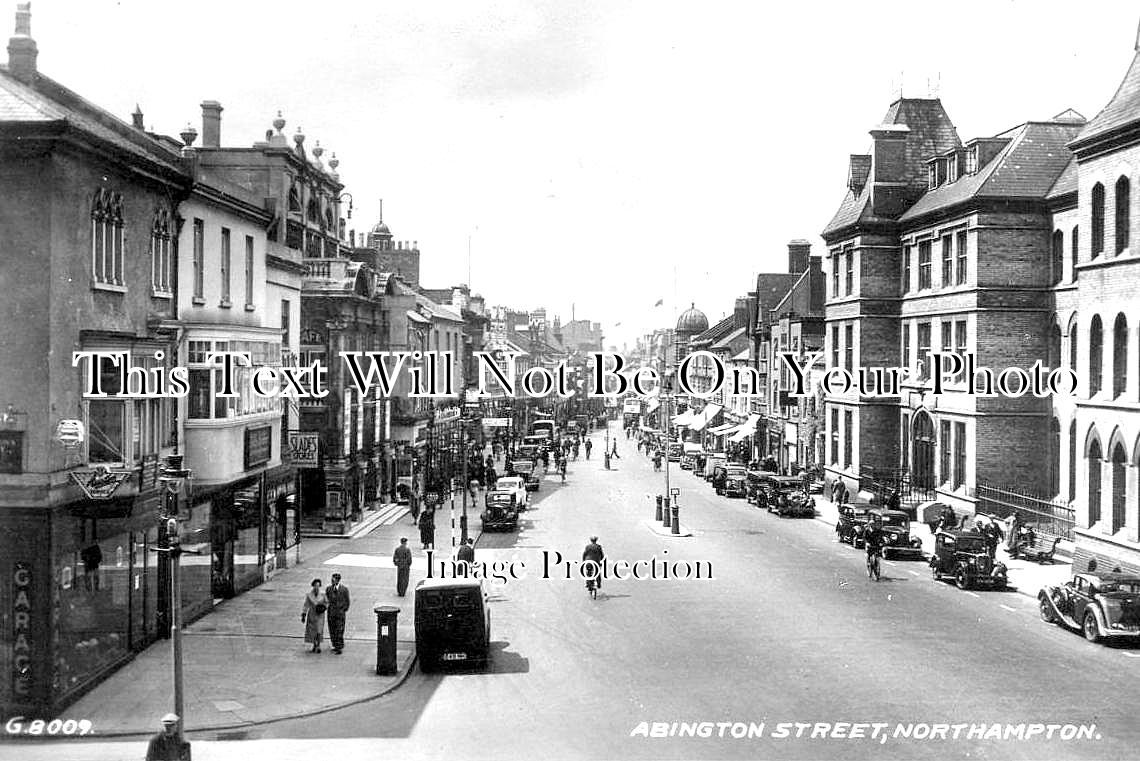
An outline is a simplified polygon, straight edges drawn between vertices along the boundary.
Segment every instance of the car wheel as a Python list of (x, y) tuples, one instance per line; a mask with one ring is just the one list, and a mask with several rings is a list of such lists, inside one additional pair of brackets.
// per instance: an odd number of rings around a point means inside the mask
[(1053, 612), (1051, 603), (1043, 594), (1039, 599), (1039, 610), (1040, 618), (1045, 622), (1050, 624), (1055, 623), (1056, 619)]
[(956, 584), (960, 589), (965, 590), (969, 589), (971, 580), (965, 569), (959, 568), (955, 576), (955, 580)]
[(1089, 642), (1097, 643), (1101, 637), (1095, 614), (1090, 610), (1085, 612), (1082, 629), (1085, 637)]

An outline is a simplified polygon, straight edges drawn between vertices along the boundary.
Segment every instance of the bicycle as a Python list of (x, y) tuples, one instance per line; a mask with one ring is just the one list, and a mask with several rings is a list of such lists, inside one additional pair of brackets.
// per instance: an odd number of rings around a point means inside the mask
[(588, 576), (586, 580), (586, 592), (595, 600), (597, 596), (597, 583), (594, 576)]
[(867, 568), (868, 578), (876, 581), (880, 580), (881, 575), (880, 554), (880, 550), (876, 549), (867, 554)]

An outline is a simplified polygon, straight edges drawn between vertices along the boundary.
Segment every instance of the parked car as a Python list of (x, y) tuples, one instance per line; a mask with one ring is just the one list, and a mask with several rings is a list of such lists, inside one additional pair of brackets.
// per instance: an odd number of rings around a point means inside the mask
[(741, 465), (730, 465), (726, 467), (726, 472), (721, 490), (724, 496), (746, 498), (748, 489), (747, 484), (747, 471), (745, 467)]
[(902, 511), (878, 508), (871, 511), (872, 519), (877, 521), (884, 534), (883, 557), (898, 556), (914, 557), (921, 558), (923, 554), (921, 538), (913, 537), (909, 533), (910, 521), (908, 514)]
[(1140, 638), (1140, 576), (1120, 573), (1077, 573), (1064, 585), (1043, 587), (1038, 595), (1040, 615), (1045, 622), (1062, 624), (1072, 629), (1080, 630), (1091, 643), (1108, 638)]
[(835, 528), (839, 541), (851, 544), (858, 549), (862, 546), (861, 536), (869, 516), (871, 508), (868, 506), (848, 504), (839, 505), (839, 518)]
[(490, 656), (490, 615), (488, 590), (483, 580), (438, 578), (419, 581), (415, 591), (414, 617), (416, 650), (422, 672), (432, 671), (445, 662), (461, 661), (485, 664)]
[(717, 467), (722, 469), (721, 475), (723, 478), (723, 469), (727, 464), (727, 458), (722, 454), (711, 454), (704, 470), (704, 475), (707, 481), (714, 482), (714, 488), (717, 475)]
[(524, 510), (528, 508), (529, 504), (529, 496), (525, 487), (525, 476), (520, 475), (500, 477), (495, 484), (494, 492), (507, 492), (512, 494), (516, 497), (516, 501), (519, 510)]
[(803, 481), (799, 476), (784, 476), (770, 473), (764, 480), (764, 488), (766, 492), (766, 506), (769, 512), (773, 512), (782, 517), (815, 517), (815, 504), (813, 499), (804, 492)]
[(517, 490), (493, 490), (487, 493), (485, 500), (486, 509), (481, 514), (482, 527), (484, 531), (492, 531), (499, 530), (516, 531), (518, 527), (518, 516), (519, 508)]
[(747, 475), (748, 493), (747, 497), (749, 502), (755, 504), (760, 507), (766, 507), (766, 493), (764, 487), (765, 479), (769, 476), (777, 474), (771, 472), (760, 470), (748, 470)]
[(680, 462), (682, 459), (684, 451), (683, 444), (677, 442), (673, 442), (669, 444), (667, 456), (669, 462)]
[(941, 580), (947, 576), (952, 577), (959, 588), (966, 589), (976, 586), (985, 586), (1002, 589), (1008, 585), (1008, 572), (1004, 563), (996, 562), (988, 553), (983, 535), (975, 532), (941, 531), (936, 534), (934, 552), (929, 562), (934, 580)]
[(512, 466), (515, 474), (523, 478), (526, 491), (536, 491), (540, 488), (541, 480), (541, 470), (537, 468), (532, 460), (512, 461)]

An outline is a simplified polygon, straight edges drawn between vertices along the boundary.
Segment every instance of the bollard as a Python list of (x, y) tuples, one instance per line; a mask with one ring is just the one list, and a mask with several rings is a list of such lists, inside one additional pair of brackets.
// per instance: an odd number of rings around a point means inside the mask
[(393, 675), (397, 673), (397, 619), (400, 608), (388, 606), (378, 606), (373, 609), (377, 616), (377, 651), (376, 674), (381, 675)]
[(672, 507), (672, 522), (671, 533), (675, 535), (679, 535), (679, 506), (674, 500)]
[(670, 508), (670, 498), (666, 496), (663, 499), (663, 526), (667, 528), (670, 527), (670, 517), (671, 513)]
[(656, 506), (656, 514), (655, 520), (660, 521), (662, 520), (662, 512), (663, 496), (659, 494), (655, 496)]

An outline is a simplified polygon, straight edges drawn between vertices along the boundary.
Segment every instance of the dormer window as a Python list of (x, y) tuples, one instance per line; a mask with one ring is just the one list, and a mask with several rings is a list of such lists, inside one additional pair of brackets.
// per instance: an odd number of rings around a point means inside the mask
[(978, 170), (978, 147), (975, 145), (967, 148), (965, 162), (965, 174), (975, 174)]
[(957, 181), (959, 168), (958, 165), (958, 157), (956, 153), (947, 157), (947, 182), (951, 183)]
[(938, 185), (938, 175), (936, 162), (930, 162), (928, 165), (928, 189), (935, 189)]

